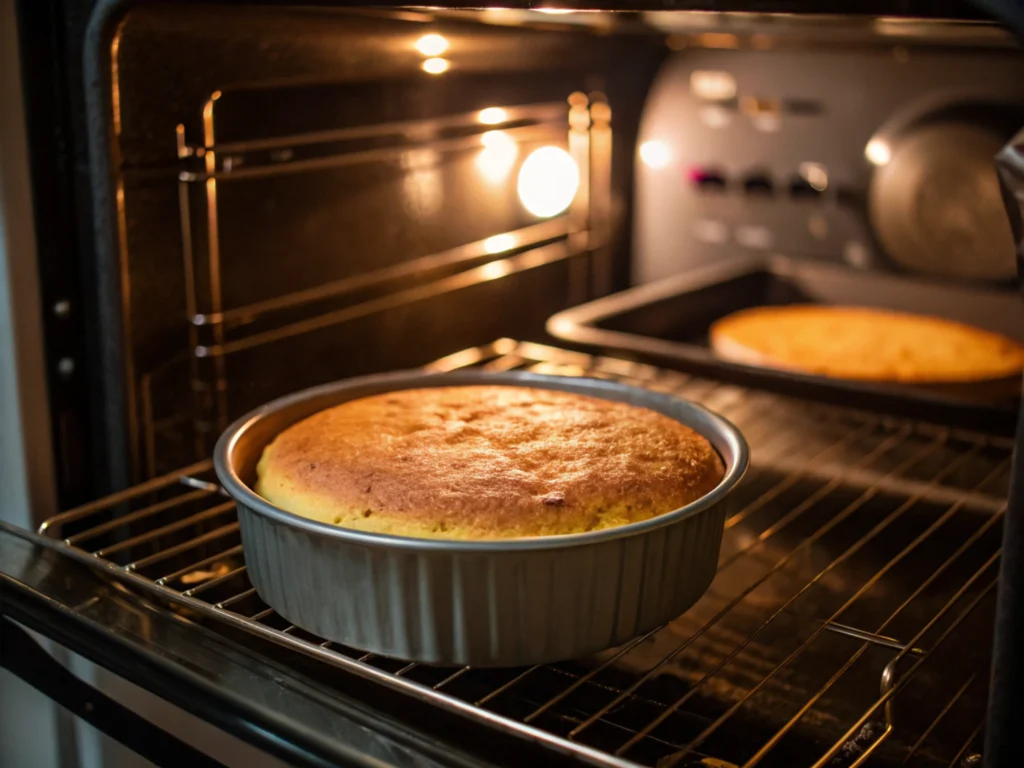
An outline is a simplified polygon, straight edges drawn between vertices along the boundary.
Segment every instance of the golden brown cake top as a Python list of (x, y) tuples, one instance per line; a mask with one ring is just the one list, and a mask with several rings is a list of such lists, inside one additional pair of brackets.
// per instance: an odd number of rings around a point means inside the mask
[(718, 355), (743, 362), (847, 379), (925, 383), (953, 383), (989, 381), (1019, 375), (1024, 368), (1024, 346), (1002, 335), (945, 319), (869, 308), (792, 305), (749, 309), (729, 315), (713, 324), (710, 333), (712, 347)]
[(313, 519), (355, 529), (416, 537), (459, 539), (490, 539), (554, 535), (596, 530), (648, 519), (688, 504), (712, 490), (725, 475), (721, 460), (707, 440), (691, 429), (655, 411), (610, 401), (563, 392), (516, 386), (456, 386), (397, 391), (347, 402), (320, 412), (286, 429), (266, 448), (258, 467), (257, 492), (279, 508)]

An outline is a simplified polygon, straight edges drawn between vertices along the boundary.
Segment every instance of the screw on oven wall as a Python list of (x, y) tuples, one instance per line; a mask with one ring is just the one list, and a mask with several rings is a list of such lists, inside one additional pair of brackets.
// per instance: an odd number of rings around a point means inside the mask
[(68, 357), (63, 357), (58, 361), (57, 368), (58, 372), (61, 377), (66, 379), (71, 377), (75, 369), (75, 364), (74, 360)]
[(977, 768), (982, 765), (982, 755), (978, 753), (975, 753), (965, 757), (961, 764), (961, 768)]
[(63, 299), (55, 302), (53, 306), (53, 312), (56, 317), (61, 318), (66, 318), (70, 315), (71, 307), (70, 301)]

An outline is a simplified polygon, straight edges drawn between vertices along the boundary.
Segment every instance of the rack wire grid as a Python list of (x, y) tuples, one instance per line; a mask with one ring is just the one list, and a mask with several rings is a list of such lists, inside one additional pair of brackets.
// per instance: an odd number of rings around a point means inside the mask
[(628, 361), (503, 339), (483, 347), (458, 352), (427, 367), (438, 372), (468, 367), (610, 378), (699, 401), (735, 422), (752, 446), (752, 468), (737, 490), (741, 510), (727, 521), (718, 573), (708, 592), (691, 610), (667, 625), (593, 658), (515, 669), (439, 668), (387, 659), (324, 641), (290, 624), (260, 600), (247, 577), (234, 505), (216, 484), (209, 459), (60, 515), (43, 524), (43, 533), (95, 558), (123, 579), (149, 592), (503, 730), (528, 736), (592, 764), (611, 766), (848, 766), (875, 765), (958, 766), (976, 764), (982, 736), (1001, 525), (1009, 481), (1012, 440), (921, 424), (754, 391)]

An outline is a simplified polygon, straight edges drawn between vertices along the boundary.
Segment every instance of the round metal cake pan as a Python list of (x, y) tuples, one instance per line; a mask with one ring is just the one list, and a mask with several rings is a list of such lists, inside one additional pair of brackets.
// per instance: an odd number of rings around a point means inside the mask
[[(334, 642), (384, 656), (439, 665), (520, 666), (585, 656), (626, 642), (682, 614), (703, 595), (715, 575), (724, 525), (732, 504), (730, 493), (746, 471), (749, 450), (740, 432), (727, 420), (696, 404), (664, 394), (602, 380), (532, 374), (468, 372), (433, 374), (415, 371), (356, 378), (313, 388), (270, 402), (236, 421), (218, 440), (214, 458), (216, 473), (225, 490), (236, 500), (248, 575), (261, 598), (292, 624)], [(252, 491), (261, 452), (285, 428), (323, 409), (357, 398), (403, 389), (486, 384), (551, 389), (623, 402), (661, 412), (707, 437), (724, 461), (726, 473), (717, 488), (689, 505), (643, 522), (580, 534), (507, 540), (443, 540), (400, 537), (346, 529), (301, 517), (274, 506)]]

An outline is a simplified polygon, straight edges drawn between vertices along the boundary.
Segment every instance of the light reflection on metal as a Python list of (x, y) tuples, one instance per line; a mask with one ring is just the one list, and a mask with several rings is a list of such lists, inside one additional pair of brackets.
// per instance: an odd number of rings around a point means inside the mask
[(711, 128), (720, 128), (729, 124), (732, 120), (732, 111), (725, 107), (715, 104), (708, 104), (698, 108), (698, 117), (704, 124)]
[(443, 36), (439, 34), (426, 34), (419, 38), (415, 44), (416, 50), (423, 55), (429, 57), (438, 57), (450, 48), (450, 42)]
[(443, 205), (444, 194), (439, 152), (432, 149), (417, 149), (404, 152), (401, 159), (401, 166), (406, 172), (402, 185), (404, 206), (408, 213), (417, 218), (428, 218), (439, 212)]
[[(195, 423), (197, 443), (201, 442), (207, 449), (215, 433), (224, 430), (227, 425), (227, 375), (225, 363), (221, 361), (213, 361), (212, 373), (208, 372), (211, 366), (205, 364), (201, 366), (207, 370), (194, 385), (204, 405), (204, 415)], [(217, 167), (215, 152), (211, 150), (206, 153), (204, 159), (206, 173), (207, 233), (208, 294), (207, 299), (210, 312), (220, 313), (223, 309), (222, 271), (220, 250), (217, 182), (213, 175)], [(213, 91), (203, 109), (204, 147), (215, 147), (215, 104), (223, 96), (220, 90)], [(211, 338), (216, 345), (224, 342), (224, 328), (211, 328)], [(203, 392), (203, 386), (210, 388)], [(201, 341), (204, 334), (200, 334)]]
[(887, 142), (881, 139), (876, 138), (870, 140), (865, 148), (865, 157), (873, 164), (877, 166), (882, 166), (888, 163), (891, 159), (891, 149)]
[(656, 140), (651, 140), (641, 144), (639, 148), (639, 154), (642, 162), (649, 167), (653, 169), (659, 169), (667, 167), (672, 159), (672, 153), (670, 148), (666, 143)]
[[(581, 92), (574, 92), (568, 97), (569, 113), (568, 151), (585, 183), (590, 177), (590, 159), (591, 153), (590, 140), (591, 118), (589, 106), (590, 101), (587, 95)], [(590, 202), (588, 185), (583, 183), (572, 201), (570, 212), (571, 229), (577, 232), (588, 229), (590, 221)]]
[(515, 248), (518, 243), (518, 238), (513, 233), (504, 233), (487, 238), (483, 243), (483, 248), (486, 253), (491, 254), (498, 254)]
[[(590, 195), (591, 126), (590, 101), (585, 93), (576, 91), (568, 96), (569, 114), (568, 151), (580, 174), (582, 182), (569, 208), (568, 215), (570, 232), (588, 239), (590, 235), (579, 235), (589, 229), (593, 220)], [(569, 265), (570, 275), (570, 283), (569, 303), (575, 305), (586, 301), (590, 298), (588, 287), (590, 266), (585, 260), (577, 260)], [(593, 262), (593, 254), (589, 261)]]
[(732, 49), (739, 48), (739, 39), (735, 34), (718, 32), (706, 32), (697, 35), (697, 42), (700, 47), (720, 49)]
[(437, 57), (427, 59), (422, 63), (421, 67), (424, 71), (430, 74), (437, 75), (442, 74), (450, 69), (450, 62), (446, 59)]
[(490, 125), (495, 125), (503, 123), (508, 120), (508, 114), (505, 109), (498, 107), (488, 107), (480, 111), (478, 115), (478, 120), (481, 124)]
[(516, 142), (507, 132), (500, 130), (492, 130), (484, 133), (481, 137), (483, 148), (475, 159), (475, 164), (486, 181), (493, 183), (500, 183), (507, 179), (514, 165), (518, 152), (518, 146)]
[(592, 252), (591, 283), (593, 295), (600, 296), (610, 293), (613, 288), (613, 261), (611, 247), (611, 223), (614, 217), (613, 212), (611, 178), (612, 140), (612, 111), (605, 95), (600, 92), (592, 92), (590, 112), (592, 120), (590, 134), (591, 158), (588, 172), (583, 178), (582, 187), (587, 189), (590, 200), (591, 216), (589, 222)]
[(750, 97), (743, 97), (740, 101), (740, 107), (743, 112), (750, 116), (752, 123), (756, 129), (765, 132), (773, 132), (781, 129), (781, 107), (778, 101), (773, 99)]
[(800, 175), (811, 187), (820, 192), (826, 190), (828, 186), (828, 174), (826, 168), (819, 163), (809, 162), (800, 163), (798, 170)]
[(513, 9), (512, 8), (489, 8), (479, 11), (479, 15), (482, 21), (489, 24), (507, 26), (518, 26), (522, 24), (524, 20), (524, 12)]
[(565, 210), (570, 204), (578, 191), (580, 183), (580, 172), (574, 160), (564, 149), (552, 145), (536, 149), (524, 162), (518, 176), (517, 193), (522, 204), (534, 216), (545, 218), (554, 216)]
[(692, 234), (694, 238), (701, 242), (713, 244), (721, 244), (727, 242), (729, 235), (729, 230), (726, 224), (719, 220), (711, 219), (699, 219), (692, 224)]
[(491, 262), (480, 267), (480, 275), (486, 280), (494, 280), (506, 276), (511, 273), (513, 268), (511, 263), (506, 260)]
[[(391, 281), (409, 277), (429, 275), (432, 271), (473, 261), (491, 253), (487, 249), (487, 240), (479, 240), (450, 249), (333, 281), (319, 284), (313, 287), (228, 309), (218, 315), (198, 314), (190, 316), (190, 324), (196, 326), (223, 324), (233, 328), (239, 328), (278, 312), (287, 311), (329, 298), (348, 294), (364, 288), (385, 285)], [(569, 233), (566, 220), (560, 217), (538, 223), (493, 237), (509, 236), (515, 240), (515, 247), (536, 247), (542, 242), (565, 236)], [(189, 234), (190, 230), (183, 229), (183, 235)]]

